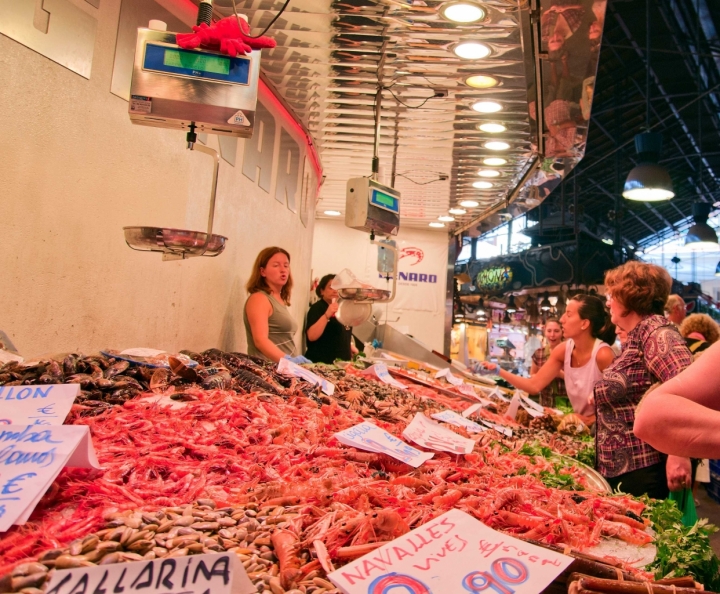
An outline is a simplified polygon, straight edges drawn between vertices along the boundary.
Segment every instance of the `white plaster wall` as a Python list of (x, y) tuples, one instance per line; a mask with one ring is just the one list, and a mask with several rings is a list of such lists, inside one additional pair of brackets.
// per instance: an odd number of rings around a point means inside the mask
[[(247, 348), (241, 312), (246, 296), (243, 288), (257, 252), (266, 246), (279, 245), (290, 251), (295, 282), (293, 311), (299, 322), (306, 311), (314, 212), (307, 227), (286, 206), (248, 180), (241, 172), (243, 141), (239, 142), (236, 168), (221, 160), (214, 232), (230, 237), (225, 252), (218, 257), (162, 262), (160, 254), (132, 251), (124, 242), (122, 227), (128, 225), (164, 226), (205, 230), (212, 168), (210, 156), (185, 150), (184, 133), (130, 124), (127, 103), (110, 92), (120, 0), (101, 0), (91, 80), (87, 80), (0, 34), (0, 172), (3, 183), (0, 192), (0, 325), (26, 357), (75, 350), (89, 352), (108, 347), (147, 346), (169, 350), (218, 348), (243, 351)], [(217, 137), (211, 136), (208, 145), (217, 149)]]
[[(421, 272), (430, 272), (437, 275), (439, 281), (431, 287), (423, 287), (432, 291), (431, 301), (425, 303), (432, 303), (432, 311), (414, 311), (404, 308), (399, 310), (398, 305), (403, 302), (407, 305), (414, 288), (410, 283), (398, 283), (396, 300), (387, 305), (387, 318), (393, 326), (407, 332), (433, 349), (443, 353), (444, 337), (444, 312), (447, 269), (448, 240), (446, 233), (401, 228), (396, 240), (398, 247), (419, 246), (426, 251), (426, 261), (417, 269)], [(376, 271), (377, 249), (369, 244), (369, 234), (347, 228), (342, 221), (320, 219), (315, 222), (315, 233), (312, 256), (312, 278), (319, 278), (328, 273), (337, 273), (348, 267), (359, 279), (385, 289), (385, 281), (379, 279)], [(399, 269), (406, 272), (414, 270), (406, 259), (400, 261)], [(374, 310), (385, 319), (386, 305), (376, 305)]]

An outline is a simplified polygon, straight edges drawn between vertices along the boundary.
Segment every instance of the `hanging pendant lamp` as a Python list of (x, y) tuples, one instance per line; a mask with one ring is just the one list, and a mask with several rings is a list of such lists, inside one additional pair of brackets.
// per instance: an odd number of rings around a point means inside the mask
[(639, 164), (631, 170), (626, 179), (622, 195), (627, 199), (646, 202), (668, 200), (675, 196), (671, 179), (666, 169), (657, 163), (662, 146), (662, 134), (646, 132), (635, 136), (635, 144), (638, 155)]
[(720, 248), (717, 235), (714, 229), (707, 224), (708, 217), (711, 209), (711, 204), (704, 202), (697, 202), (692, 204), (692, 213), (695, 224), (689, 228), (683, 244), (693, 251), (718, 251)]

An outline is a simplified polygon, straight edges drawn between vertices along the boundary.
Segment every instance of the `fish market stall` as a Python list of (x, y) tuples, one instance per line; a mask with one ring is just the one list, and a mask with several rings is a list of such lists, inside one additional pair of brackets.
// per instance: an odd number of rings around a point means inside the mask
[[(495, 407), (480, 407), (465, 417), (470, 402), (397, 376), (395, 385), (351, 364), (308, 367), (335, 387), (331, 396), (306, 380), (280, 374), (275, 367), (241, 354), (213, 350), (167, 357), (168, 367), (149, 367), (102, 355), (87, 357), (76, 354), (23, 366), (13, 362), (0, 368), (1, 391), (32, 384), (78, 383), (81, 391), (65, 423), (89, 428), (100, 469), (66, 468), (43, 496), (27, 523), (10, 529), (0, 537), (2, 591), (38, 593), (54, 570), (225, 551), (238, 556), (259, 592), (335, 592), (328, 573), (453, 509), (461, 510), (494, 529), (550, 547), (559, 546), (581, 563), (620, 568), (629, 581), (647, 579), (668, 560), (657, 559), (642, 569), (613, 558), (594, 558), (594, 547), (602, 541), (617, 540), (645, 550), (670, 527), (660, 517), (663, 504), (605, 493), (576, 460), (588, 444), (577, 437), (524, 427), (501, 415), (506, 395), (486, 394)], [(368, 419), (396, 439), (402, 439), (418, 413), (471, 443), (471, 451), (460, 455), (416, 445), (433, 456), (416, 468), (387, 454), (342, 445), (341, 434)], [(683, 538), (704, 543), (708, 534), (701, 528)], [(708, 581), (708, 576), (694, 574), (695, 579)]]

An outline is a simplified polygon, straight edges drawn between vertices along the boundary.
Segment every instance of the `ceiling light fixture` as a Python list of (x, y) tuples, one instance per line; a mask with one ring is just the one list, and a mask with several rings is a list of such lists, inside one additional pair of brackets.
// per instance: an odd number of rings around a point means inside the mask
[(340, 211), (332, 210), (327, 210), (323, 212), (325, 213), (324, 214), (328, 216), (340, 216), (342, 213)]
[(692, 214), (695, 224), (688, 229), (684, 244), (693, 251), (716, 251), (720, 249), (717, 235), (714, 229), (707, 224), (707, 220), (711, 209), (711, 203), (697, 202), (692, 204)]
[(478, 5), (465, 2), (447, 3), (441, 10), (441, 15), (451, 21), (459, 23), (472, 23), (484, 19), (486, 15), (486, 11)]
[(447, 222), (451, 222), (455, 220), (454, 216), (444, 215), (443, 216), (439, 216), (438, 219), (440, 221)]
[(668, 200), (675, 196), (671, 179), (666, 169), (657, 163), (662, 146), (662, 135), (657, 133), (643, 133), (635, 136), (635, 143), (639, 164), (630, 171), (625, 182), (622, 194), (626, 199), (645, 202)]
[(510, 148), (510, 146), (508, 143), (501, 141), (491, 141), (484, 143), (484, 147), (490, 150), (506, 150)]
[(437, 228), (441, 228), (445, 227), (444, 223), (438, 222), (430, 222), (429, 225), (430, 227)]
[(463, 215), (467, 213), (466, 209), (454, 207), (448, 210), (449, 213), (453, 215)]
[[(479, 206), (479, 202), (478, 202), (474, 200), (463, 200), (459, 203), (461, 207), (470, 208), (474, 208), (478, 206)], [(478, 183), (483, 183), (481, 182), (475, 182)], [(487, 183), (489, 182), (484, 182)]]
[(489, 123), (478, 124), (478, 129), (485, 132), (490, 133), (500, 133), (506, 131), (506, 127), (502, 124), (489, 122)]
[(545, 290), (544, 296), (540, 303), (540, 309), (543, 311), (548, 311), (552, 309), (552, 305), (549, 300), (549, 292)]
[(482, 177), (491, 178), (500, 176), (500, 172), (496, 170), (483, 169), (478, 171), (478, 175)]
[(490, 76), (482, 75), (473, 75), (465, 78), (465, 84), (471, 87), (476, 88), (491, 88), (497, 86), (500, 82), (495, 78)]
[(490, 55), (491, 51), (490, 47), (483, 43), (476, 41), (461, 42), (453, 48), (453, 52), (459, 57), (463, 59), (474, 60), (482, 59)]
[(507, 160), (503, 158), (495, 157), (488, 157), (490, 158), (485, 158), (483, 161), (484, 164), (490, 166), (501, 166), (506, 164)]
[(493, 101), (478, 101), (472, 105), (472, 109), (480, 113), (495, 113), (500, 111), (503, 109), (501, 104)]
[(474, 188), (481, 189), (489, 189), (493, 187), (493, 185), (491, 182), (483, 181), (477, 181), (472, 184)]

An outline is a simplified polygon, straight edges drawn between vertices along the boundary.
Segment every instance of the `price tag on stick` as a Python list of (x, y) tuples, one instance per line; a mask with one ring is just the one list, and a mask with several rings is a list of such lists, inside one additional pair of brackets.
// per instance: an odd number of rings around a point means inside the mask
[(471, 594), (505, 593), (522, 594), (539, 594), (571, 564), (572, 558), (492, 530), (468, 514), (459, 510), (452, 510), (329, 574), (328, 578), (346, 594), (376, 594), (400, 592), (431, 594), (442, 594), (447, 592)]

